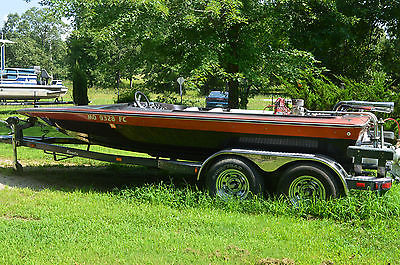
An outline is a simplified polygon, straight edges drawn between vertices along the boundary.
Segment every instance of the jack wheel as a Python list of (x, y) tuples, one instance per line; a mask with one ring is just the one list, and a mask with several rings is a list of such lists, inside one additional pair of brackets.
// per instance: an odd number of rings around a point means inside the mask
[(16, 162), (13, 167), (14, 171), (18, 174), (22, 174), (23, 172), (23, 166), (18, 162)]

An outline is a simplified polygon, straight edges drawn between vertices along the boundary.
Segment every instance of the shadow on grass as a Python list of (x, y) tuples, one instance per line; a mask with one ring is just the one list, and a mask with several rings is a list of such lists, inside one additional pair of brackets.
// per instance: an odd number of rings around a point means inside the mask
[(22, 174), (18, 174), (11, 168), (0, 168), (0, 189), (1, 185), (13, 188), (29, 188), (35, 190), (40, 190), (44, 189), (70, 191), (76, 190), (87, 191), (109, 192), (118, 189), (123, 189), (143, 186), (147, 184), (171, 184), (178, 188), (181, 187), (195, 186), (199, 184), (194, 176), (175, 176), (158, 169), (138, 166), (119, 166), (112, 165), (108, 166), (26, 166)]
[(322, 200), (311, 201), (296, 207), (282, 197), (265, 198), (255, 197), (248, 200), (240, 200), (232, 199), (224, 200), (212, 198), (205, 192), (202, 186), (199, 190), (197, 187), (202, 185), (196, 181), (196, 177), (170, 175), (161, 170), (136, 166), (120, 166), (112, 165), (107, 166), (25, 166), (23, 175), (16, 175), (11, 168), (0, 168), (0, 190), (4, 185), (14, 188), (27, 188), (38, 191), (45, 189), (55, 191), (72, 192), (77, 191), (85, 193), (111, 193), (121, 199), (135, 203), (139, 202), (160, 204), (177, 209), (194, 208), (218, 209), (229, 212), (237, 212), (249, 214), (269, 214), (302, 218), (308, 221), (326, 218), (341, 222), (349, 222), (362, 225), (370, 228), (378, 223), (386, 225), (387, 221), (400, 219), (400, 186), (396, 185), (383, 197), (374, 192), (366, 191), (354, 191), (348, 196), (326, 201)]

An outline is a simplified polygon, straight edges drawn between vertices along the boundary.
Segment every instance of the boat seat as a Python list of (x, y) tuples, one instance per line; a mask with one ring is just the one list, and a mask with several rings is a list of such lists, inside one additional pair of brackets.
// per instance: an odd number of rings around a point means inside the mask
[(43, 85), (47, 85), (49, 84), (49, 80), (52, 79), (52, 75), (51, 77), (45, 69), (42, 69), (41, 72), (41, 80), (42, 78), (41, 83)]
[(42, 69), (41, 72), (41, 77), (47, 79), (48, 79), (52, 78), (45, 69)]

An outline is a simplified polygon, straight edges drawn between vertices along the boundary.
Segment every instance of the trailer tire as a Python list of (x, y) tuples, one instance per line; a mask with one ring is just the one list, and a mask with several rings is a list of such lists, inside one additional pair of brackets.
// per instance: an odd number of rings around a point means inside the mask
[(207, 172), (206, 179), (206, 185), (211, 196), (216, 196), (224, 199), (233, 198), (244, 199), (249, 198), (253, 195), (260, 195), (264, 190), (264, 184), (263, 179), (256, 168), (252, 164), (245, 160), (240, 158), (226, 158), (221, 160), (220, 160), (211, 166)]
[(278, 185), (278, 193), (285, 194), (294, 205), (298, 205), (299, 203), (317, 199), (325, 200), (331, 198), (339, 197), (339, 191), (336, 182), (329, 171), (320, 166), (312, 164), (302, 164), (300, 165), (292, 166), (284, 171), (281, 176)]

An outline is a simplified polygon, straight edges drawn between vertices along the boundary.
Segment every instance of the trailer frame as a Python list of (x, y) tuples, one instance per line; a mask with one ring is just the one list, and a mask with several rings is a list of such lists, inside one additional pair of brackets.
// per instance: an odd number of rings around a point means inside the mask
[[(127, 164), (158, 168), (167, 171), (182, 174), (196, 176), (198, 180), (205, 178), (209, 168), (219, 161), (227, 157), (237, 158), (254, 167), (258, 171), (266, 174), (278, 171), (283, 168), (294, 165), (314, 164), (318, 167), (324, 168), (333, 177), (332, 181), (337, 185), (343, 195), (348, 194), (350, 189), (371, 190), (380, 192), (385, 191), (391, 188), (393, 179), (382, 176), (382, 172), (378, 172), (380, 177), (376, 177), (367, 175), (359, 175), (355, 176), (348, 173), (341, 165), (331, 158), (321, 155), (316, 154), (275, 152), (243, 149), (232, 149), (222, 150), (210, 156), (206, 159), (202, 161), (185, 161), (161, 158), (148, 158), (133, 156), (116, 155), (92, 151), (90, 151), (90, 144), (75, 138), (61, 137), (34, 137), (24, 136), (23, 130), (35, 126), (38, 122), (36, 118), (30, 118), (25, 121), (20, 120), (18, 117), (9, 117), (6, 121), (2, 121), (11, 129), (10, 135), (0, 135), (0, 143), (12, 144), (14, 157), (13, 162), (14, 169), (18, 172), (22, 172), (24, 167), (19, 163), (17, 148), (22, 146), (42, 150), (46, 153), (52, 155), (55, 161), (60, 161), (75, 157), (80, 157), (119, 164)], [(368, 157), (378, 159), (378, 171), (381, 171), (387, 160), (393, 160), (394, 152), (389, 149), (385, 150), (371, 147), (367, 148), (350, 146), (348, 149), (348, 155), (354, 157), (355, 165), (359, 168), (363, 158)], [(70, 145), (87, 145), (86, 150), (62, 145)]]

